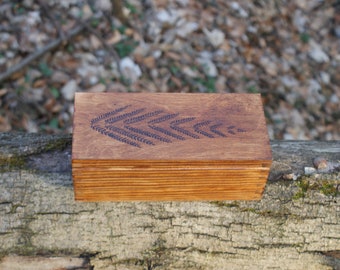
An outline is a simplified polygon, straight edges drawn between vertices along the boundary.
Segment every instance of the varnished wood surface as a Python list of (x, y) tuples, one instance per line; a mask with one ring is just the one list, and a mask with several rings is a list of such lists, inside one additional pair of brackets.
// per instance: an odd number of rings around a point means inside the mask
[(75, 190), (75, 199), (82, 201), (127, 201), (131, 200), (152, 201), (179, 200), (233, 200), (240, 199), (249, 200), (260, 199), (266, 182), (271, 162), (271, 154), (260, 95), (233, 94), (100, 94), (76, 93), (72, 161), (73, 179)]
[(132, 93), (76, 93), (75, 102), (73, 149), (73, 160), (84, 159), (96, 160), (107, 159), (114, 160), (118, 159), (125, 160), (229, 160), (271, 160), (271, 154), (260, 95), (254, 94), (160, 94)]
[(138, 179), (134, 180), (121, 178), (114, 181), (110, 180), (107, 182), (101, 182), (101, 185), (94, 185), (83, 183), (75, 188), (75, 195), (77, 200), (84, 201), (103, 201), (101, 200), (118, 201), (134, 200), (145, 201), (159, 201), (180, 200), (184, 201), (189, 200), (234, 200), (238, 199), (245, 200), (251, 200), (260, 199), (265, 186), (265, 178), (259, 179), (245, 179), (237, 183), (230, 181), (217, 180), (216, 177), (213, 179), (206, 178), (196, 179), (191, 178), (178, 180), (166, 178), (164, 180), (160, 178), (154, 179)]

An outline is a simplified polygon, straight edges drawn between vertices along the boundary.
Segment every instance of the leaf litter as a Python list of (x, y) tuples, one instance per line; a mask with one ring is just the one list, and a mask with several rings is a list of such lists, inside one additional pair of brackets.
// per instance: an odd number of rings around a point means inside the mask
[[(92, 1), (81, 0), (43, 1), (34, 0), (14, 1), (5, 0), (0, 3), (0, 77), (33, 54), (46, 49), (32, 61), (0, 81), (0, 132), (15, 131), (58, 133), (72, 133), (73, 100), (75, 92), (177, 92), (226, 93), (260, 93), (263, 100), (269, 135), (273, 139), (295, 139), (340, 140), (340, 77), (339, 68), (340, 58), (339, 3), (332, 1), (305, 0), (296, 2), (287, 0), (273, 1), (237, 1), (149, 0), (143, 1), (131, 0), (123, 1), (122, 15), (114, 16), (112, 4), (110, 0)], [(53, 49), (47, 46), (57, 40)], [(123, 15), (127, 20), (118, 20)], [(72, 37), (67, 35), (74, 30)]]

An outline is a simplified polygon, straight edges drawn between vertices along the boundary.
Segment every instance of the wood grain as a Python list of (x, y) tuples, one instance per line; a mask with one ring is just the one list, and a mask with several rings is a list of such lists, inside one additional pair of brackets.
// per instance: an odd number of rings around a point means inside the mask
[(77, 93), (75, 101), (74, 132), (73, 136), (72, 165), (76, 199), (85, 201), (108, 200), (181, 200), (260, 199), (268, 174), (271, 161), (271, 153), (260, 95), (252, 94), (167, 94), (125, 93)]

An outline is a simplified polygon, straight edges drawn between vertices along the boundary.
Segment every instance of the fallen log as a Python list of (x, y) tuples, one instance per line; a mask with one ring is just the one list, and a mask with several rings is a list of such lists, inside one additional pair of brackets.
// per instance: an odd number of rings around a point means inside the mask
[[(13, 133), (1, 133), (0, 141), (0, 269), (115, 269), (339, 269), (340, 261), (339, 191), (340, 177), (339, 173), (340, 141), (319, 142), (313, 141), (272, 141), (273, 162), (269, 178), (263, 197), (260, 201), (213, 201), (191, 202), (114, 202), (92, 203), (76, 202), (74, 198), (71, 173), (71, 147), (72, 139), (70, 135), (48, 135)], [(43, 268), (40, 264), (49, 265), (45, 260), (54, 260), (56, 267)], [(22, 259), (30, 262), (15, 268), (16, 263)], [(322, 166), (316, 162), (322, 160)]]

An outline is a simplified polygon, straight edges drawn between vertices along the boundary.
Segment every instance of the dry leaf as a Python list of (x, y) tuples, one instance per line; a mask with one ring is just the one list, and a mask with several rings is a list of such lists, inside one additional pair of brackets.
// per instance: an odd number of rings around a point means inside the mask
[(107, 87), (103, 84), (99, 84), (95, 85), (92, 87), (88, 89), (87, 88), (87, 92), (97, 93), (104, 92), (105, 92), (106, 88)]
[(112, 33), (114, 34), (106, 40), (106, 42), (108, 45), (112, 45), (118, 43), (120, 40), (121, 42), (122, 36), (118, 30), (116, 30)]
[(155, 58), (151, 56), (149, 56), (144, 58), (143, 58), (142, 62), (146, 67), (150, 69), (154, 69), (156, 66)]
[(215, 46), (213, 47), (218, 47), (222, 45), (223, 44), (225, 39), (225, 35), (222, 31), (218, 29), (213, 29), (215, 30), (210, 31), (205, 28), (203, 28), (203, 31), (211, 45)]
[(4, 117), (0, 115), (0, 132), (6, 132), (10, 131), (12, 127), (11, 126), (9, 122), (7, 117)]
[(5, 87), (4, 89), (0, 89), (0, 97), (1, 97), (8, 93), (8, 91)]

